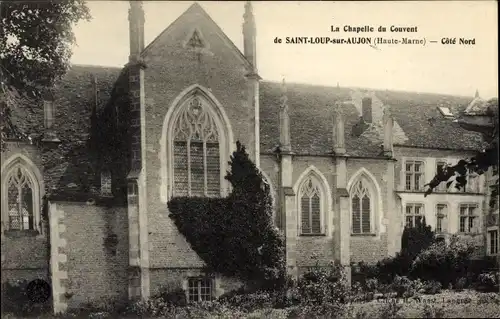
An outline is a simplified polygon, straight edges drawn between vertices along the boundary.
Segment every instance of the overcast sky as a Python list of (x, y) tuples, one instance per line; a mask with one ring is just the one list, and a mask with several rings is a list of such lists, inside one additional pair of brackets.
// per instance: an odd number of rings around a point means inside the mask
[[(487, 98), (498, 96), (498, 60), (497, 1), (389, 2), (253, 2), (257, 27), (257, 56), (259, 73), (264, 79), (279, 81), (284, 77), (289, 82), (347, 86), (453, 94), (472, 96), (477, 88), (481, 96)], [(129, 52), (128, 23), (128, 2), (116, 1), (88, 1), (93, 19), (89, 22), (82, 22), (74, 28), (77, 42), (72, 59), (72, 63), (111, 66), (123, 66), (127, 61)], [(365, 36), (401, 39), (405, 36), (427, 40), (425, 45), (377, 45), (378, 49), (365, 45), (273, 44), (274, 38), (306, 36), (319, 37), (333, 36), (338, 37)], [(145, 36), (147, 45), (193, 3), (188, 1), (145, 1)], [(243, 38), (241, 29), (245, 2), (210, 2), (200, 1), (201, 5), (235, 44), (242, 50)], [(418, 33), (330, 33), (330, 25), (373, 26), (418, 26)], [(440, 45), (442, 37), (458, 38), (475, 38), (475, 45)], [(430, 40), (437, 40), (437, 44), (430, 44)]]

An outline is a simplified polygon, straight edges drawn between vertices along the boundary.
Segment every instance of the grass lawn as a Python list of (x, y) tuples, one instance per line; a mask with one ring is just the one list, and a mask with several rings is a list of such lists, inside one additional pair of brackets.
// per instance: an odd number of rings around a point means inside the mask
[[(346, 318), (500, 318), (500, 295), (497, 293), (480, 293), (469, 290), (460, 292), (448, 291), (444, 291), (435, 295), (423, 295), (418, 298), (403, 299), (375, 300), (368, 302), (364, 302), (354, 303), (348, 306), (348, 314), (341, 317)], [(292, 318), (288, 316), (289, 310), (279, 309), (260, 309), (245, 316), (244, 318), (258, 318), (281, 319)], [(35, 317), (40, 319), (67, 318), (111, 318), (95, 314), (91, 316), (57, 316), (47, 315)], [(227, 314), (227, 316), (206, 316), (200, 317), (196, 316), (196, 319), (209, 318), (223, 318), (227, 319), (243, 317), (236, 317), (231, 314)], [(1, 317), (11, 319), (26, 318), (6, 314)], [(184, 317), (180, 317), (177, 319), (184, 319)]]

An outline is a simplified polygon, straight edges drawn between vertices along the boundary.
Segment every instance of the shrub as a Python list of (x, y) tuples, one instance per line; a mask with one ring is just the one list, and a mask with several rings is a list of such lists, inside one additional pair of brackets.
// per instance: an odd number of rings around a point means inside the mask
[(392, 285), (392, 290), (397, 293), (397, 297), (408, 298), (414, 296), (416, 292), (415, 290), (412, 282), (408, 277), (404, 276), (396, 276)]
[(13, 282), (8, 282), (2, 283), (2, 312), (9, 312), (17, 315), (36, 314), (46, 313), (51, 310), (51, 305), (50, 300), (38, 301), (33, 299), (30, 295), (30, 282), (26, 280), (20, 280)]
[(402, 236), (402, 248), (401, 252), (405, 255), (412, 261), (421, 251), (426, 249), (434, 242), (435, 238), (434, 233), (430, 226), (426, 225), (425, 216), (422, 221), (418, 220), (417, 219), (415, 227), (405, 227)]
[(378, 279), (374, 278), (366, 280), (365, 288), (366, 286), (366, 291), (371, 292), (378, 292), (379, 284)]
[(361, 262), (355, 263), (351, 263), (351, 280), (354, 284), (354, 282), (358, 282), (362, 284), (365, 284), (366, 280), (374, 278), (377, 278), (379, 274), (379, 270), (377, 266), (377, 264), (369, 264), (362, 261)]
[(454, 289), (458, 291), (462, 291), (465, 287), (466, 289), (467, 282), (467, 278), (463, 277), (461, 277), (457, 279), (455, 285), (454, 284)]
[(155, 297), (159, 298), (163, 300), (170, 305), (176, 306), (179, 307), (186, 306), (187, 304), (186, 292), (181, 288), (177, 288), (173, 290), (171, 290), (167, 287), (163, 287), (162, 289), (161, 287), (159, 294)]
[(284, 240), (274, 225), (271, 199), (269, 187), (264, 181), (261, 174), (246, 152), (244, 147), (237, 141), (237, 149), (231, 157), (230, 165), (231, 169), (226, 178), (231, 184), (233, 189), (228, 198), (208, 198), (176, 197), (171, 199), (168, 204), (170, 215), (180, 232), (187, 240), (193, 249), (205, 262), (210, 270), (231, 277), (236, 277), (256, 286), (268, 289), (277, 289), (285, 283), (285, 261)]
[(268, 291), (259, 291), (251, 293), (246, 293), (245, 291), (241, 291), (234, 294), (230, 294), (223, 296), (219, 297), (219, 302), (223, 304), (232, 306), (242, 310), (246, 312), (251, 312), (259, 309), (273, 306), (273, 295)]
[(409, 255), (402, 252), (395, 255), (397, 256), (390, 258), (386, 258), (378, 262), (376, 266), (378, 269), (378, 278), (380, 282), (387, 283), (392, 283), (393, 279), (397, 276), (407, 276), (409, 272), (412, 262)]
[(418, 255), (413, 262), (411, 267), (410, 274), (412, 278), (420, 278), (427, 281), (432, 280), (439, 281), (442, 285), (446, 287), (455, 282), (458, 278), (467, 276), (468, 269), (474, 249), (473, 243), (466, 239), (461, 239), (454, 235), (448, 244), (442, 242), (433, 244)]
[(441, 291), (442, 287), (441, 283), (437, 281), (429, 281), (428, 283), (427, 281), (424, 287), (424, 292), (427, 294), (437, 294)]
[(491, 271), (491, 272), (484, 273), (479, 275), (478, 278), (477, 289), (483, 291), (491, 292), (500, 290), (499, 289), (500, 276), (500, 272), (495, 272)]
[[(239, 309), (233, 308), (228, 305), (221, 303), (217, 301), (213, 301), (209, 302), (202, 302), (193, 304), (181, 309), (185, 312), (185, 316), (180, 318), (200, 319), (211, 318), (226, 319), (232, 319), (245, 318), (246, 314)], [(178, 318), (177, 316), (172, 318)]]
[(143, 302), (142, 300), (133, 303), (127, 308), (126, 313), (131, 315), (138, 316), (160, 316), (168, 318), (175, 317), (176, 311), (176, 307), (168, 304), (161, 298), (151, 298)]
[(495, 304), (500, 305), (500, 297), (498, 293), (497, 292), (494, 292), (490, 293), (484, 293), (479, 295), (477, 303), (480, 304)]
[(331, 264), (330, 266), (324, 267), (317, 266), (302, 275), (299, 279), (297, 284), (299, 293), (301, 297), (301, 304), (316, 306), (324, 304), (338, 304), (346, 301), (349, 293), (348, 287), (346, 283), (344, 271), (338, 265)]

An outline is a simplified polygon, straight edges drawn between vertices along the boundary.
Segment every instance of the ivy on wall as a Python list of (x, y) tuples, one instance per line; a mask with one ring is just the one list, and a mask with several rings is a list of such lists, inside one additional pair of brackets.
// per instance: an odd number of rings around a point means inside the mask
[(237, 141), (237, 149), (231, 157), (230, 168), (226, 178), (232, 184), (232, 193), (226, 198), (178, 197), (172, 198), (168, 204), (171, 218), (180, 232), (187, 240), (193, 249), (206, 263), (208, 270), (228, 276), (235, 277), (262, 288), (274, 288), (282, 283), (285, 278), (285, 252), (284, 241), (278, 230), (273, 223), (272, 201), (269, 186), (264, 181), (261, 174), (246, 152), (244, 147)]

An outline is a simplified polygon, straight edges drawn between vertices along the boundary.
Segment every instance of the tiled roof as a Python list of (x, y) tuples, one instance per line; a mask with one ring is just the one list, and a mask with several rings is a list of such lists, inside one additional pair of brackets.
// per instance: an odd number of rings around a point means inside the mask
[(59, 192), (73, 193), (89, 192), (95, 184), (101, 181), (95, 181), (95, 163), (98, 157), (92, 147), (90, 138), (92, 137), (91, 124), (92, 109), (94, 101), (92, 79), (95, 75), (97, 83), (97, 103), (95, 107), (97, 112), (104, 107), (109, 100), (115, 82), (120, 72), (120, 68), (113, 68), (94, 66), (73, 66), (59, 84), (56, 91), (55, 100), (56, 115), (55, 122), (55, 128), (57, 136), (61, 141), (58, 150), (58, 154), (61, 158), (47, 162), (45, 169), (51, 176), (53, 180), (53, 186)]
[[(116, 81), (122, 69), (93, 66), (73, 66), (59, 84), (55, 93), (56, 120), (54, 126), (58, 138), (62, 141), (55, 150), (45, 150), (43, 154), (44, 160), (47, 190), (50, 194), (56, 190), (67, 192), (87, 192), (93, 183), (94, 161), (96, 155), (90, 151), (91, 117), (93, 98), (91, 75), (96, 76), (98, 91), (98, 109), (103, 108), (109, 101)], [(468, 98), (441, 95), (386, 91), (375, 91), (376, 96), (386, 105), (390, 106), (392, 114), (408, 138), (404, 145), (427, 148), (468, 149), (479, 149), (482, 145), (480, 135), (463, 129), (451, 120), (443, 117), (436, 106), (446, 105), (455, 113), (464, 110), (472, 99)], [(290, 116), (292, 151), (299, 154), (319, 155), (331, 153), (333, 146), (332, 140), (333, 106), (337, 102), (350, 101), (354, 89), (290, 83), (286, 85)], [(260, 100), (261, 152), (272, 152), (279, 143), (278, 113), (281, 94), (281, 83), (262, 81), (260, 88)], [(345, 138), (347, 153), (353, 156), (378, 156), (381, 151), (380, 142), (373, 142), (363, 135), (356, 137), (351, 134), (352, 128), (358, 121), (360, 114), (354, 105), (347, 103), (342, 107), (345, 124)], [(28, 123), (43, 123), (43, 108), (38, 108), (19, 122)], [(32, 125), (32, 134), (40, 136), (42, 125)]]
[[(51, 147), (42, 147), (42, 160), (44, 167), (44, 180), (47, 194), (52, 195), (59, 193), (89, 193), (94, 183), (95, 155), (92, 151), (90, 143), (92, 106), (94, 101), (91, 76), (95, 76), (97, 80), (97, 109), (101, 109), (106, 104), (110, 97), (114, 83), (119, 74), (121, 69), (95, 66), (73, 66), (61, 80), (57, 83), (54, 94), (55, 121), (53, 127), (57, 137), (62, 142)], [(43, 105), (27, 109), (13, 111), (14, 122), (23, 124), (23, 130), (31, 135), (35, 141), (40, 140), (43, 134)]]
[[(351, 89), (289, 83), (286, 86), (289, 109), (292, 151), (298, 154), (306, 154), (317, 155), (331, 153), (333, 149), (332, 135), (334, 107), (336, 102), (343, 103), (351, 100)], [(279, 120), (278, 115), (281, 93), (281, 83), (262, 81), (260, 87), (260, 129), (261, 151), (266, 152), (272, 151), (279, 144)], [(377, 156), (381, 152), (380, 145), (374, 144), (364, 137), (356, 137), (351, 135), (352, 128), (359, 120), (360, 115), (354, 105), (346, 103), (342, 105), (345, 131), (345, 142), (348, 155), (360, 156)]]
[[(443, 117), (437, 106), (448, 106), (453, 113), (457, 114), (465, 109), (472, 99), (465, 97), (431, 94), (388, 91), (373, 91), (385, 106), (389, 106), (395, 120), (405, 133), (407, 140), (400, 144), (415, 147), (466, 150), (477, 150), (483, 148), (482, 137), (478, 133), (466, 131), (451, 119)], [(331, 87), (301, 84), (287, 84), (287, 93), (290, 116), (292, 151), (302, 154), (325, 154), (332, 151), (333, 104), (337, 101), (342, 102), (351, 101), (351, 92), (364, 91), (363, 89)], [(278, 120), (279, 100), (281, 93), (281, 83), (263, 81), (260, 87), (261, 151), (271, 151), (278, 143), (279, 139)], [(372, 142), (364, 136), (356, 137), (351, 134), (352, 127), (358, 122), (360, 114), (354, 105), (348, 103), (343, 105), (343, 112), (345, 124), (345, 139), (347, 154), (355, 156), (378, 156), (381, 150), (379, 142)]]
[(479, 150), (485, 146), (483, 142), (482, 137), (479, 133), (468, 131), (460, 127), (459, 124), (450, 119), (444, 117), (438, 109), (438, 106), (447, 106), (455, 116), (464, 111), (473, 98), (455, 96), (421, 93), (400, 92), (388, 91), (381, 91), (376, 94), (384, 104), (390, 106), (391, 111), (395, 119), (400, 125), (409, 139), (404, 145), (426, 148), (439, 148), (463, 150)]

